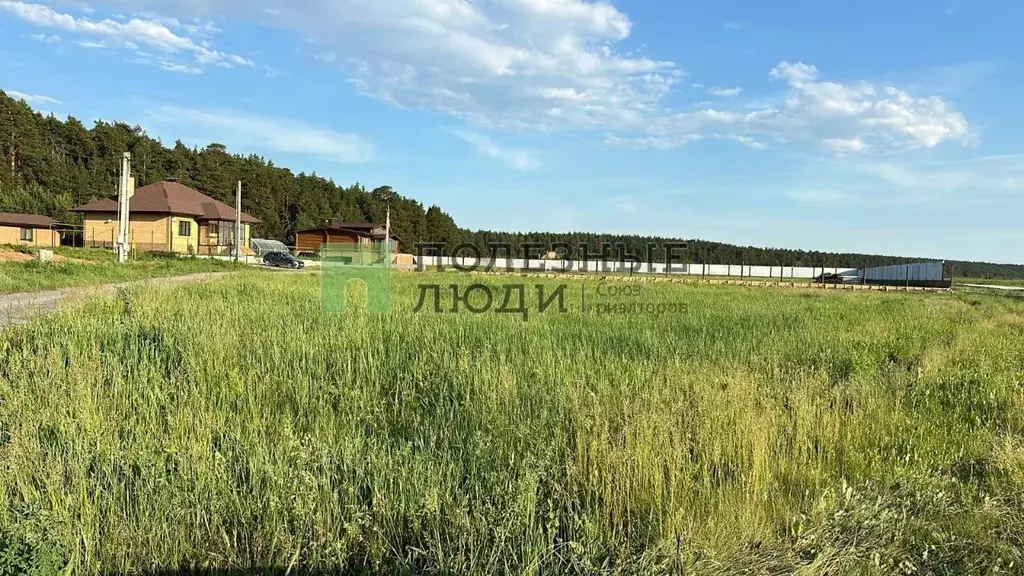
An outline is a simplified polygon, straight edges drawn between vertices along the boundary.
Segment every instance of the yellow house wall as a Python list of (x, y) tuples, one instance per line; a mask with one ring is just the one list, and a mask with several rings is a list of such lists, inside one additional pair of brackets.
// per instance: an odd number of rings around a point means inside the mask
[[(166, 250), (183, 253), (187, 253), (190, 244), (194, 249), (198, 241), (198, 226), (194, 219), (187, 217), (158, 214), (134, 214), (130, 216), (129, 229), (129, 243), (134, 245), (136, 249), (145, 251)], [(117, 230), (116, 213), (108, 214), (86, 214), (83, 223), (85, 245), (111, 245), (116, 238)], [(191, 223), (190, 236), (180, 236), (178, 226), (179, 221), (187, 221)]]
[[(139, 250), (167, 250), (169, 230), (169, 216), (160, 214), (135, 214), (130, 217), (129, 228), (129, 243), (134, 243)], [(115, 213), (103, 214), (86, 214), (83, 224), (84, 239), (85, 245), (100, 245), (111, 246), (116, 239), (117, 231), (117, 221)]]
[(22, 241), (20, 233), (22, 227), (10, 226), (0, 226), (0, 244), (17, 245), (39, 247), (60, 247), (60, 237), (57, 231), (44, 228), (34, 228), (33, 241)]
[[(132, 214), (129, 225), (129, 242), (134, 244), (136, 249), (148, 251), (159, 250), (169, 250), (177, 253), (188, 254), (190, 246), (197, 254), (199, 251), (201, 234), (206, 234), (206, 223), (201, 226), (195, 219), (185, 216), (171, 216), (160, 214)], [(115, 213), (105, 214), (90, 213), (85, 216), (83, 225), (85, 245), (111, 245), (116, 237), (117, 224)], [(183, 221), (190, 222), (190, 234), (186, 236), (179, 235), (179, 224)], [(244, 247), (248, 248), (250, 233), (250, 226), (243, 223)], [(208, 243), (204, 235), (202, 244)]]
[[(178, 253), (187, 254), (191, 251), (197, 254), (199, 243), (199, 225), (194, 218), (182, 216), (173, 216), (169, 218), (172, 243), (171, 251)], [(189, 236), (183, 236), (179, 234), (181, 222), (190, 222)]]
[(83, 221), (83, 240), (86, 246), (95, 246), (112, 244), (116, 235), (116, 220), (113, 220), (115, 214), (101, 214), (91, 213), (85, 215)]

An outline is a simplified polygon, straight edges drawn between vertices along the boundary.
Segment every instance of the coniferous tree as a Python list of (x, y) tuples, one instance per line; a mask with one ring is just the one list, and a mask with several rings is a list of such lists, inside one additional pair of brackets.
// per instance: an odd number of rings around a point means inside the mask
[[(601, 254), (602, 243), (612, 247), (607, 256), (617, 258), (619, 245), (625, 253), (646, 257), (647, 244), (654, 244), (653, 259), (664, 262), (664, 244), (675, 239), (651, 237), (581, 233), (509, 232), (461, 229), (450, 215), (434, 204), (427, 207), (385, 185), (369, 191), (359, 182), (346, 187), (314, 174), (295, 174), (258, 155), (233, 155), (224, 144), (214, 142), (201, 149), (190, 149), (179, 140), (169, 147), (148, 136), (141, 127), (118, 122), (98, 121), (89, 129), (72, 116), (64, 120), (36, 113), (25, 101), (16, 101), (0, 90), (0, 210), (44, 214), (68, 224), (80, 223), (80, 216), (70, 211), (76, 205), (115, 195), (121, 156), (126, 151), (132, 152), (134, 172), (138, 187), (171, 177), (233, 206), (236, 181), (244, 182), (243, 202), (245, 211), (263, 221), (252, 229), (253, 236), (294, 242), (296, 229), (321, 225), (326, 219), (382, 223), (390, 206), (392, 231), (401, 238), (402, 251), (415, 253), (418, 242), (444, 242), (449, 254), (463, 241), (475, 245), (483, 257), (490, 256), (489, 245), (509, 244), (513, 257), (523, 257), (527, 244), (536, 244), (534, 256), (564, 243), (572, 247), (571, 257), (580, 258), (585, 245), (591, 258)], [(683, 259), (693, 263), (741, 264), (772, 266), (875, 266), (921, 260), (916, 258), (736, 246), (690, 239)], [(957, 261), (948, 263), (958, 276), (1024, 278), (1024, 266)]]

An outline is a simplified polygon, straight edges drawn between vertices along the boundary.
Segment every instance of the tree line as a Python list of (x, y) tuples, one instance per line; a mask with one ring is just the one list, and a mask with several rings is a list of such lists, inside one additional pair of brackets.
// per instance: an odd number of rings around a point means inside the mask
[[(0, 211), (44, 214), (71, 225), (81, 224), (81, 216), (70, 211), (77, 205), (115, 195), (121, 156), (125, 150), (132, 153), (132, 168), (138, 187), (171, 177), (233, 206), (234, 182), (244, 181), (244, 210), (263, 221), (252, 230), (252, 235), (293, 244), (296, 230), (316, 226), (331, 218), (357, 222), (384, 222), (385, 212), (390, 206), (392, 230), (401, 240), (402, 251), (414, 252), (416, 243), (443, 242), (450, 250), (461, 244), (472, 244), (486, 257), (492, 244), (511, 245), (513, 257), (524, 257), (525, 248), (532, 244), (550, 248), (567, 244), (573, 248), (573, 256), (581, 256), (584, 245), (590, 254), (600, 254), (602, 245), (621, 246), (626, 253), (646, 256), (648, 244), (653, 244), (655, 261), (664, 261), (664, 244), (681, 240), (633, 235), (611, 235), (588, 233), (517, 233), (462, 229), (441, 207), (425, 205), (386, 186), (369, 189), (359, 183), (344, 186), (317, 174), (295, 173), (258, 155), (231, 154), (223, 144), (213, 142), (204, 148), (189, 147), (177, 140), (171, 147), (147, 135), (141, 127), (119, 122), (96, 121), (90, 129), (71, 115), (64, 120), (34, 111), (26, 102), (13, 99), (0, 89)], [(685, 250), (677, 252), (687, 262), (779, 266), (877, 266), (922, 260), (918, 258), (751, 247), (689, 239)], [(1024, 266), (955, 261), (946, 263), (958, 277), (1024, 278)]]

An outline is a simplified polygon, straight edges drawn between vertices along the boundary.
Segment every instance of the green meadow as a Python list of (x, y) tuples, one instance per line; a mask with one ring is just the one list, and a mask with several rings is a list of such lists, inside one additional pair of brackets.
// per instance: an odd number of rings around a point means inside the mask
[[(1024, 572), (1024, 301), (985, 295), (857, 292), (641, 283), (635, 293), (601, 296), (597, 281), (567, 280), (563, 314), (557, 304), (538, 314), (537, 282), (549, 297), (562, 281), (445, 274), (395, 273), (389, 314), (362, 311), (357, 288), (344, 314), (324, 313), (318, 275), (243, 272), (212, 282), (173, 288), (136, 288), (67, 309), (55, 316), (0, 333), (0, 573), (124, 574), (172, 570), (238, 570), (552, 574), (1011, 574)], [(492, 286), (497, 309), (507, 284), (524, 281), (529, 315), (433, 311), (432, 301), (414, 314), (420, 283)], [(609, 304), (640, 304), (627, 314), (596, 313), (601, 297)]]
[[(64, 247), (55, 250), (61, 261), (45, 263), (36, 260), (20, 261), (5, 261), (0, 257), (0, 295), (21, 292), (29, 292), (113, 283), (206, 272), (222, 272), (241, 269), (243, 265), (221, 260), (202, 258), (183, 258), (172, 254), (152, 253), (136, 253), (123, 265), (117, 264), (113, 251), (100, 249)], [(38, 250), (18, 247), (17, 252), (36, 257)], [(0, 245), (0, 251), (15, 252)]]

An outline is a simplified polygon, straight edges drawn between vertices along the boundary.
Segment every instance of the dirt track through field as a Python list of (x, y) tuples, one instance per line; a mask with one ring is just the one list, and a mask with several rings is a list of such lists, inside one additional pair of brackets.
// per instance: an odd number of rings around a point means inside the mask
[(40, 315), (55, 311), (61, 302), (73, 299), (82, 298), (97, 294), (111, 294), (122, 288), (145, 285), (176, 285), (210, 280), (227, 276), (231, 272), (211, 272), (158, 278), (110, 284), (67, 288), (48, 291), (0, 295), (0, 328), (25, 323)]

